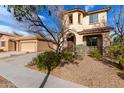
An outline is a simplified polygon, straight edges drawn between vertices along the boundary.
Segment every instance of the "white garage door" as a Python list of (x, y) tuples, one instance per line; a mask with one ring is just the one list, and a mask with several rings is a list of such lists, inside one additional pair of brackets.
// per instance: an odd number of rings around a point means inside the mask
[(21, 45), (21, 51), (28, 52), (36, 52), (36, 43), (34, 42), (22, 42)]

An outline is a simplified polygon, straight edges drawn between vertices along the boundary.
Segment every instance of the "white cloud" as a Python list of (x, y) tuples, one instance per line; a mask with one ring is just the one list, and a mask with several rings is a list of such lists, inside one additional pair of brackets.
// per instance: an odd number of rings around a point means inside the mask
[(0, 6), (0, 11), (1, 9), (0, 14), (0, 23), (1, 25), (5, 25), (14, 27), (19, 28), (19, 25), (18, 27), (17, 22), (11, 13), (7, 11), (8, 10), (4, 7)]
[(8, 9), (4, 8), (6, 7), (0, 6), (0, 31), (5, 32), (11, 33), (16, 32), (23, 35), (28, 35), (28, 33), (23, 30), (21, 29), (23, 29), (15, 19), (11, 13), (6, 10)]
[(12, 27), (3, 25), (0, 25), (0, 32), (4, 32), (11, 33), (15, 32), (22, 35), (29, 35), (29, 33), (25, 31), (16, 29)]
[(94, 5), (86, 5), (85, 8), (86, 13), (87, 12), (91, 10), (91, 9), (95, 7)]

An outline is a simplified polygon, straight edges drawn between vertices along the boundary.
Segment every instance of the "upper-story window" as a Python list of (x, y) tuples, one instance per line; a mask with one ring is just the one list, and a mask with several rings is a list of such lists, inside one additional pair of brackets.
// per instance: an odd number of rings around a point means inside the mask
[(81, 13), (78, 13), (78, 24), (81, 24)]
[(98, 23), (98, 14), (93, 14), (89, 16), (89, 23), (91, 24)]
[(71, 14), (69, 14), (69, 24), (73, 24), (73, 15)]

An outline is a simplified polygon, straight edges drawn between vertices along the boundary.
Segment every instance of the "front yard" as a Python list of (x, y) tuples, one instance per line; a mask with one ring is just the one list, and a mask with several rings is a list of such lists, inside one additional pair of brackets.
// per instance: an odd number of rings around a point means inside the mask
[[(91, 87), (124, 87), (124, 72), (121, 70), (111, 65), (105, 64), (104, 63), (99, 61), (96, 61), (92, 58), (87, 56), (83, 59), (85, 60), (78, 61), (74, 63), (66, 64), (63, 66), (55, 68), (51, 73), (52, 74), (60, 78), (74, 82), (85, 86), (93, 88)], [(30, 68), (36, 69), (36, 67), (34, 66), (30, 66)]]

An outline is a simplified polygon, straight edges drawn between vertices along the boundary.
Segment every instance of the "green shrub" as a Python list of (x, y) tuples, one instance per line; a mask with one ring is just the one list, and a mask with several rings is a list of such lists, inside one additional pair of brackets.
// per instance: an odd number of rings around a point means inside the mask
[(119, 63), (124, 71), (124, 58), (120, 57), (119, 59)]
[(36, 66), (37, 64), (37, 66), (40, 70), (45, 69), (46, 70), (50, 70), (50, 71), (57, 67), (59, 63), (59, 60), (57, 54), (55, 52), (49, 51), (51, 52), (47, 52), (39, 54), (38, 56), (34, 58), (32, 64), (33, 62)]
[(100, 59), (102, 56), (100, 51), (96, 49), (94, 49), (90, 51), (89, 54), (90, 56), (97, 59), (97, 60), (101, 60)]
[(45, 52), (38, 55), (37, 57), (33, 58), (32, 63), (32, 64), (36, 65), (39, 69), (39, 70), (43, 70), (42, 69), (50, 71), (57, 67), (61, 62), (62, 59), (67, 62), (71, 62), (73, 60), (73, 56), (71, 52), (63, 52), (59, 54), (56, 53), (52, 51), (48, 51), (50, 52)]
[(63, 51), (61, 54), (61, 59), (64, 59), (65, 61), (72, 62), (73, 60), (73, 56), (72, 52)]
[(120, 57), (124, 56), (124, 45), (112, 45), (107, 48), (107, 53), (106, 54), (109, 58), (117, 60), (119, 60)]

